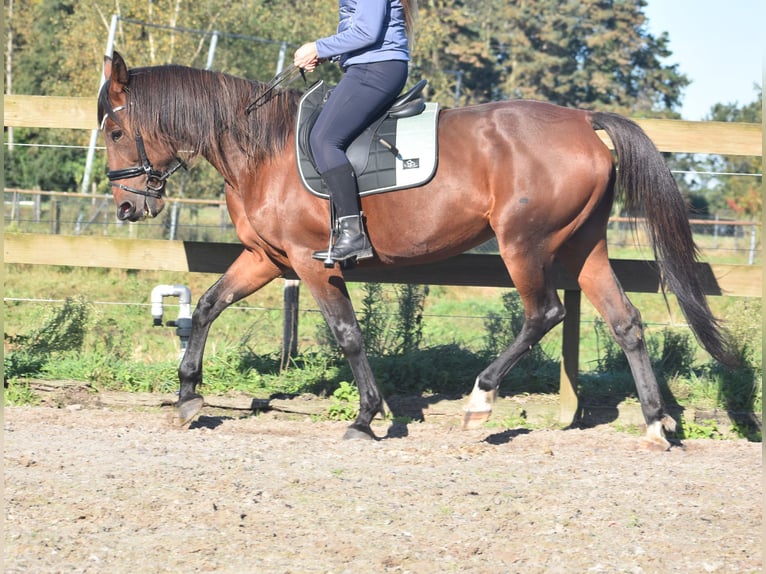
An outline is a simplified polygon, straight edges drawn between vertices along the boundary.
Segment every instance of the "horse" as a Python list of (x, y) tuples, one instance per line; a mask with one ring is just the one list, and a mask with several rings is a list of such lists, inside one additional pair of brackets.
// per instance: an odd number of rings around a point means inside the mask
[[(642, 444), (651, 449), (669, 450), (666, 431), (675, 431), (676, 421), (669, 415), (648, 356), (640, 313), (627, 297), (609, 265), (606, 227), (617, 192), (630, 212), (642, 211), (665, 284), (675, 295), (692, 331), (705, 350), (720, 363), (733, 366), (738, 361), (726, 330), (712, 314), (693, 266), (699, 255), (688, 224), (686, 204), (671, 173), (654, 144), (635, 122), (618, 114), (563, 107), (541, 101), (513, 100), (440, 110), (438, 121), (438, 167), (432, 179), (420, 187), (366, 196), (361, 201), (375, 256), (358, 265), (390, 266), (419, 264), (456, 256), (496, 236), (502, 259), (524, 305), (524, 324), (515, 340), (477, 376), (464, 409), (463, 427), (475, 428), (488, 419), (500, 384), (526, 352), (564, 318), (565, 311), (552, 282), (554, 260), (571, 274), (605, 321), (628, 360), (646, 423)], [(202, 358), (211, 323), (229, 306), (291, 270), (309, 288), (351, 368), (360, 395), (359, 412), (343, 437), (377, 439), (370, 424), (385, 404), (370, 367), (341, 266), (325, 266), (311, 254), (327, 246), (329, 202), (305, 192), (296, 170), (295, 125), (300, 90), (282, 89), (262, 97), (271, 85), (223, 73), (170, 64), (130, 69), (116, 51), (104, 61), (104, 81), (98, 95), (98, 121), (105, 140), (109, 175), (118, 219), (133, 221), (156, 217), (163, 210), (167, 178), (189, 159), (203, 157), (223, 176), (227, 208), (244, 251), (200, 298), (194, 312), (187, 349), (178, 369), (180, 388), (176, 411), (179, 424), (189, 424), (205, 404), (196, 387), (202, 383)], [(614, 154), (598, 135), (602, 129), (613, 142)]]

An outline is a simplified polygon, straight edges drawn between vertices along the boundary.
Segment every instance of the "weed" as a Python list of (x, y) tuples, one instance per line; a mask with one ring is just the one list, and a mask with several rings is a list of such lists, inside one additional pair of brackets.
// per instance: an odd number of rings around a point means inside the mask
[(34, 329), (28, 333), (12, 336), (4, 335), (9, 349), (4, 355), (4, 380), (22, 376), (39, 374), (45, 365), (56, 356), (67, 351), (79, 351), (83, 344), (88, 326), (90, 308), (84, 298), (68, 298), (61, 307), (56, 308), (40, 328)]
[(713, 419), (709, 419), (697, 421), (688, 421), (681, 415), (679, 422), (679, 426), (676, 432), (677, 437), (683, 439), (715, 439), (720, 440), (725, 437), (718, 427), (718, 423)]
[(332, 396), (333, 402), (328, 409), (327, 416), (330, 420), (343, 421), (347, 421), (354, 420), (358, 413), (358, 406), (360, 398), (358, 390), (355, 386), (343, 380), (334, 392)]
[(525, 428), (529, 428), (530, 425), (527, 419), (526, 411), (522, 410), (515, 414), (511, 414), (507, 416), (503, 419), (501, 423), (503, 427), (508, 429)]
[[(455, 395), (466, 392), (475, 378), (516, 336), (523, 322), (523, 310), (517, 294), (511, 290), (502, 297), (503, 307), (484, 298), (468, 298), (473, 290), (441, 287), (408, 290), (371, 284), (349, 285), (353, 297), (362, 296), (359, 316), (375, 376), (384, 395), (432, 393)], [(124, 311), (130, 306), (95, 306), (75, 297), (44, 315), (37, 305), (6, 300), (6, 329), (5, 376), (9, 383), (22, 376), (84, 380), (96, 388), (169, 392), (177, 390), (177, 340), (169, 330), (153, 329), (143, 311)], [(326, 396), (354, 377), (337, 347), (321, 347), (307, 329), (325, 323), (314, 310), (305, 310), (301, 320), (303, 347), (287, 369), (280, 373), (279, 356), (281, 291), (278, 285), (258, 291), (258, 305), (272, 308), (256, 310), (232, 307), (214, 323), (205, 357), (203, 393), (221, 393), (233, 389), (254, 395), (313, 393)], [(716, 365), (704, 355), (686, 330), (649, 331), (646, 343), (667, 403), (728, 411), (734, 432), (751, 440), (760, 440), (760, 423), (753, 414), (761, 411), (761, 303), (759, 299), (717, 298), (711, 302), (726, 308), (716, 314), (729, 318), (725, 325), (736, 339), (743, 366), (733, 370)], [(194, 293), (204, 291), (211, 278), (200, 274), (179, 276), (163, 273), (74, 268), (44, 268), (8, 265), (14, 271), (5, 287), (14, 296), (45, 298), (54, 287), (66, 297), (86, 285), (93, 299), (142, 300), (156, 283), (188, 282)], [(601, 321), (592, 329), (584, 329), (582, 362), (590, 366), (579, 375), (579, 391), (589, 402), (616, 405), (627, 399), (636, 400), (635, 386), (623, 353)], [(547, 350), (557, 345), (535, 348), (514, 367), (503, 390), (534, 393), (557, 392), (560, 360)], [(650, 321), (662, 321), (661, 313), (652, 309), (654, 295), (634, 295), (647, 300), (639, 306)], [(34, 400), (31, 390), (20, 386), (6, 391), (14, 401)], [(353, 418), (357, 402), (336, 400), (338, 415)], [(426, 295), (441, 299), (428, 307), (441, 310), (436, 320), (423, 313)], [(451, 317), (459, 307), (480, 309), (473, 312), (487, 317)], [(592, 349), (595, 338), (599, 350)]]
[(396, 329), (396, 338), (398, 343), (396, 349), (399, 354), (417, 351), (422, 343), (423, 333), (423, 314), (426, 298), (429, 292), (429, 286), (405, 284), (397, 286), (398, 304), (398, 309)]
[(40, 400), (37, 394), (32, 390), (27, 382), (19, 379), (11, 379), (7, 381), (7, 385), (4, 390), (4, 405), (21, 406), (27, 405), (32, 406), (38, 404)]
[(383, 356), (391, 346), (392, 331), (391, 327), (392, 319), (385, 307), (382, 285), (378, 283), (365, 283), (362, 287), (364, 295), (362, 299), (362, 305), (359, 320), (363, 335), (363, 345), (369, 355), (374, 356)]

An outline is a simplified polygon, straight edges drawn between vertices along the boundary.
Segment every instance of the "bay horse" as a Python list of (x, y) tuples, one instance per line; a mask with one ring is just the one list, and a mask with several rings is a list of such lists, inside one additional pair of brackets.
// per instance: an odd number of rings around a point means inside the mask
[[(649, 448), (668, 449), (665, 431), (675, 430), (649, 361), (639, 312), (629, 301), (611, 269), (607, 253), (606, 228), (617, 189), (621, 191), (628, 210), (642, 210), (665, 282), (677, 297), (688, 322), (702, 346), (719, 362), (729, 365), (737, 362), (724, 331), (710, 311), (694, 267), (697, 253), (688, 222), (685, 202), (664, 160), (646, 134), (632, 121), (617, 114), (566, 108), (543, 102), (516, 100), (443, 110), (439, 116), (438, 168), (434, 177), (421, 187), (363, 197), (362, 204), (375, 257), (359, 265), (393, 266), (423, 263), (458, 255), (496, 236), (500, 254), (524, 305), (524, 325), (515, 341), (477, 377), (465, 408), (464, 426), (474, 426), (488, 418), (500, 383), (524, 354), (564, 317), (565, 311), (552, 283), (551, 270), (555, 260), (568, 270), (604, 319), (629, 361), (647, 427), (643, 441)], [(375, 438), (370, 423), (384, 405), (362, 345), (362, 337), (341, 269), (312, 259), (312, 253), (327, 246), (329, 203), (304, 190), (296, 168), (294, 123), (300, 93), (294, 89), (275, 92), (249, 116), (246, 111), (270, 86), (222, 73), (175, 65), (130, 69), (117, 52), (105, 59), (105, 81), (98, 96), (98, 120), (106, 142), (109, 172), (118, 219), (134, 221), (155, 217), (163, 210), (166, 179), (183, 163), (178, 155), (200, 156), (212, 164), (225, 180), (226, 205), (244, 250), (221, 277), (199, 300), (194, 312), (188, 347), (178, 369), (180, 384), (176, 418), (187, 425), (204, 405), (196, 387), (202, 382), (202, 355), (211, 324), (224, 309), (292, 269), (310, 290), (350, 364), (360, 395), (360, 411), (344, 438)], [(618, 160), (598, 136), (595, 130), (604, 130), (612, 141)]]

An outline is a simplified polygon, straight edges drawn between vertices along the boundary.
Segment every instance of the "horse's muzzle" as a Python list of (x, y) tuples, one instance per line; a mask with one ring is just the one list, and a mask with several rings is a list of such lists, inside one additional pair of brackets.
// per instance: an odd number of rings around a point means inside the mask
[(125, 200), (118, 204), (117, 209), (117, 216), (118, 220), (135, 222), (150, 218), (153, 218), (161, 212), (165, 203), (161, 200), (155, 200), (147, 199), (137, 204), (129, 200)]
[(129, 220), (130, 221), (134, 221), (136, 220), (135, 216), (136, 210), (135, 206), (132, 202), (126, 201), (121, 203), (118, 207), (117, 212), (117, 216), (118, 220), (123, 221)]

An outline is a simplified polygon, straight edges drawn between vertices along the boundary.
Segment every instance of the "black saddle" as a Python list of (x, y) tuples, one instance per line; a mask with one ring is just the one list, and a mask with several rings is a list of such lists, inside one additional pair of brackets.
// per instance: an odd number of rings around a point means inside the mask
[[(428, 80), (421, 80), (411, 89), (397, 98), (388, 110), (377, 119), (355, 139), (345, 152), (356, 174), (361, 194), (391, 189), (396, 186), (395, 175), (392, 171), (395, 161), (401, 162), (402, 158), (396, 146), (396, 124), (399, 120), (416, 116), (423, 113), (427, 106), (422, 93)], [(296, 140), (299, 168), (302, 178), (308, 189), (317, 195), (327, 197), (321, 190), (320, 178), (311, 152), (309, 141), (310, 133), (323, 106), (332, 90), (320, 80), (309, 88), (300, 101), (296, 130)]]

